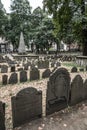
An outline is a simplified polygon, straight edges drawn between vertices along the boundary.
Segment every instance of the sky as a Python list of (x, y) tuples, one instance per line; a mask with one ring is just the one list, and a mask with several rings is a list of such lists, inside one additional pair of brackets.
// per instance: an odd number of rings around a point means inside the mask
[[(34, 9), (38, 7), (38, 6), (42, 7), (42, 1), (44, 0), (29, 0), (30, 4), (30, 6)], [(9, 14), (10, 10), (10, 0), (1, 0), (3, 5), (4, 5), (4, 7)]]

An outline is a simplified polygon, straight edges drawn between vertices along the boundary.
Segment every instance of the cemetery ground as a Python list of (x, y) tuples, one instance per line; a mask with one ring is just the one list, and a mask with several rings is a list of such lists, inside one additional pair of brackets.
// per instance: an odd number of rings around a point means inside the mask
[[(0, 100), (6, 103), (6, 130), (12, 130), (12, 118), (11, 101), (11, 97), (16, 95), (18, 92), (24, 88), (30, 87), (34, 87), (39, 90), (42, 90), (42, 94), (43, 102), (42, 101), (43, 106), (42, 110), (43, 114), (43, 118), (32, 121), (28, 123), (17, 128), (14, 129), (17, 130), (87, 130), (87, 102), (85, 101), (76, 105), (72, 107), (69, 107), (53, 114), (45, 117), (45, 111), (46, 93), (48, 77), (47, 79), (43, 79), (30, 82), (29, 81), (24, 83), (20, 83), (13, 85), (8, 85), (0, 87)], [(67, 68), (70, 72), (70, 69), (73, 65), (73, 63), (67, 62), (66, 62), (62, 64), (62, 66)], [(85, 80), (87, 76), (87, 72), (78, 72), (84, 80)], [(77, 74), (78, 73), (70, 73), (71, 79), (72, 80)]]

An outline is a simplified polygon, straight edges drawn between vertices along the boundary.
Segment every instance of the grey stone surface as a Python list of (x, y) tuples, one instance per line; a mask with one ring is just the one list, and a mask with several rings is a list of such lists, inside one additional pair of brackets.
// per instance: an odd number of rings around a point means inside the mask
[(5, 104), (0, 101), (0, 130), (5, 130)]
[(30, 71), (30, 81), (35, 80), (36, 80), (40, 79), (40, 73), (38, 69), (36, 68), (32, 68)]
[(15, 73), (12, 73), (9, 79), (9, 84), (16, 84), (18, 81), (18, 77), (17, 73), (13, 72)]
[(49, 114), (57, 111), (62, 109), (67, 106), (68, 101), (69, 99), (70, 83), (70, 76), (68, 71), (64, 68), (60, 68), (56, 70), (50, 75), (50, 76), (47, 89), (47, 109), (46, 107), (47, 114)]
[(14, 97), (13, 96), (11, 100), (12, 102), (12, 111), (13, 123), (13, 127), (16, 127), (21, 125), (34, 119), (39, 118), (42, 116), (42, 93), (41, 91), (37, 91), (35, 88), (29, 87), (30, 88), (26, 88), (22, 90)]
[(8, 81), (8, 75), (3, 75), (2, 78), (2, 83), (3, 85), (7, 85)]
[(78, 71), (77, 67), (73, 67), (71, 70), (71, 73), (74, 73)]
[(83, 99), (83, 80), (81, 76), (80, 75), (76, 75), (76, 76), (73, 80), (71, 84), (71, 102), (70, 100), (71, 105), (77, 104), (78, 103), (82, 101)]
[(6, 65), (1, 65), (1, 73), (7, 73), (8, 71), (8, 66)]
[(27, 80), (27, 72), (24, 70), (20, 72), (20, 82), (26, 82)]
[(51, 73), (50, 69), (46, 69), (42, 74), (42, 78), (48, 78), (49, 77)]
[(15, 72), (15, 66), (12, 65), (11, 68), (11, 72)]
[(87, 98), (87, 79), (86, 79), (83, 85), (83, 99), (86, 100)]

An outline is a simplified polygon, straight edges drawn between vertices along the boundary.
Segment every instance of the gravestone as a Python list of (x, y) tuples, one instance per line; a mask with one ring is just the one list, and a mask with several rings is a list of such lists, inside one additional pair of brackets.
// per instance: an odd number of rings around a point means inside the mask
[(68, 102), (69, 98), (70, 84), (70, 76), (68, 71), (66, 71), (68, 70), (64, 68), (60, 68), (58, 69), (57, 69), (51, 74), (48, 82), (47, 91), (47, 98), (46, 105), (47, 103), (46, 109), (46, 113), (49, 114), (53, 113), (62, 109), (66, 107), (67, 107)]
[(28, 122), (34, 119), (39, 118), (42, 116), (42, 93), (41, 91), (37, 91), (35, 88), (29, 87), (30, 88), (26, 88), (22, 90), (14, 97), (13, 96), (11, 100), (12, 104), (12, 111), (13, 123), (13, 127), (16, 127)]
[(28, 64), (24, 64), (24, 70), (28, 70)]
[(49, 77), (51, 73), (50, 69), (46, 69), (42, 74), (42, 78), (48, 78)]
[(78, 103), (82, 101), (83, 99), (83, 80), (81, 76), (80, 75), (76, 75), (71, 84), (71, 93), (70, 104), (73, 105)]
[(23, 71), (23, 68), (18, 68), (18, 71)]
[(11, 72), (15, 72), (15, 66), (11, 66)]
[(38, 68), (38, 69), (42, 69), (49, 68), (49, 61), (47, 60), (43, 61), (45, 60), (39, 60), (37, 64)]
[(35, 80), (41, 79), (40, 78), (40, 73), (38, 69), (34, 67), (34, 69), (33, 67), (30, 71), (30, 81)]
[(74, 67), (71, 69), (71, 73), (74, 73), (78, 71), (77, 68), (78, 67)]
[(7, 73), (8, 71), (8, 66), (6, 65), (1, 65), (1, 73)]
[(56, 62), (56, 67), (60, 67), (61, 65), (61, 63), (60, 62)]
[(13, 72), (15, 73), (12, 73), (9, 79), (9, 84), (16, 84), (18, 81), (18, 77), (17, 73)]
[(55, 62), (52, 62), (51, 65), (51, 67), (55, 67)]
[(86, 72), (87, 70), (87, 65), (86, 67)]
[(7, 85), (8, 81), (8, 75), (3, 75), (2, 78), (2, 83), (3, 85)]
[(0, 130), (5, 130), (5, 104), (0, 101)]
[(87, 79), (86, 79), (83, 85), (83, 99), (86, 100), (87, 98)]
[(80, 72), (84, 72), (84, 68), (80, 68), (79, 70)]
[(27, 80), (27, 72), (24, 70), (20, 72), (20, 82), (26, 82)]

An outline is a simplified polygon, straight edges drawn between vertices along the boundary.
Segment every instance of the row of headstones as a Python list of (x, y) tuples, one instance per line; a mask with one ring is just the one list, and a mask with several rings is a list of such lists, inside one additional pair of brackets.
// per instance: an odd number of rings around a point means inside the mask
[[(42, 61), (39, 61), (37, 65), (37, 68), (40, 69), (44, 69), (49, 68), (49, 61), (44, 61), (46, 62)], [(35, 64), (31, 64), (30, 62), (25, 64), (24, 63), (23, 67), (20, 67), (19, 66), (21, 65), (18, 65), (17, 68), (18, 66), (17, 70), (20, 71), (24, 69), (24, 70), (28, 70), (30, 65), (30, 68), (35, 67)], [(1, 69), (1, 73), (8, 73), (8, 69), (9, 67), (6, 65), (2, 65), (0, 67)], [(60, 62), (57, 62), (55, 61), (51, 63), (51, 67), (57, 67), (61, 65)], [(17, 67), (14, 65), (13, 65), (10, 67), (10, 72), (15, 72), (16, 70), (16, 68)]]
[(84, 68), (80, 68), (78, 71), (78, 68), (74, 66), (73, 68), (72, 66), (71, 73), (75, 73), (79, 71), (82, 72), (87, 71), (87, 66)]
[[(74, 105), (82, 101), (87, 99), (87, 79), (83, 84), (83, 80), (81, 76), (79, 75), (76, 76), (70, 84), (70, 75), (68, 71), (64, 68), (60, 68), (56, 70), (55, 70), (51, 75), (49, 79), (47, 87), (46, 104), (46, 115), (51, 114), (55, 112), (65, 108), (69, 105)], [(12, 113), (13, 123), (13, 127), (16, 127), (28, 122), (32, 120), (37, 118), (42, 117), (42, 92), (40, 91), (38, 91), (34, 88), (30, 87), (22, 90), (15, 96), (11, 98), (12, 106)]]
[[(40, 71), (36, 68), (34, 68), (30, 70), (30, 78), (28, 79), (27, 71), (23, 70), (24, 71), (20, 71), (20, 77), (19, 82), (25, 82), (29, 80), (31, 81), (34, 80), (39, 80), (40, 78)], [(18, 83), (18, 73), (13, 72), (10, 76), (8, 80), (8, 75), (4, 74), (6, 75), (2, 75), (2, 83), (3, 85), (10, 84), (14, 84)], [(46, 69), (42, 74), (42, 78), (48, 78), (49, 77), (51, 73), (50, 69)]]

